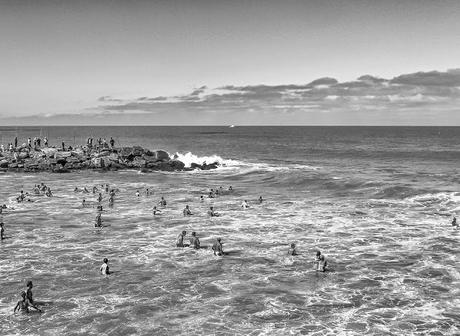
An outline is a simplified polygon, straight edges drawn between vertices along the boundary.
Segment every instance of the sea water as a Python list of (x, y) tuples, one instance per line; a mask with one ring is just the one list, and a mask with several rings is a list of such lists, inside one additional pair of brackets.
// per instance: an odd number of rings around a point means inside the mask
[[(451, 226), (452, 217), (460, 212), (460, 128), (411, 127), (78, 127), (0, 128), (3, 143), (12, 142), (17, 134), (21, 144), (29, 137), (47, 136), (52, 146), (85, 144), (87, 137), (115, 138), (116, 146), (139, 145), (176, 154), (187, 164), (219, 161), (219, 169), (208, 171), (140, 173), (136, 170), (112, 172), (79, 171), (65, 174), (0, 172), (0, 202), (9, 206), (2, 216), (8, 238), (0, 243), (0, 335), (377, 335), (458, 335), (460, 331), (460, 231)], [(98, 194), (84, 194), (73, 189), (105, 184), (119, 189), (112, 208), (108, 206), (108, 194), (103, 191), (103, 228), (94, 228)], [(43, 313), (13, 314), (13, 309), (28, 279), (34, 282), (34, 299), (43, 303)], [(176, 248), (175, 239), (182, 230), (195, 231), (206, 249)], [(32, 202), (16, 203), (20, 190), (31, 193), (34, 185), (42, 182), (51, 187), (54, 197), (31, 196)], [(314, 270), (314, 256), (318, 249), (326, 256), (331, 272), (319, 273)], [(217, 258), (209, 247), (218, 236), (229, 255)], [(103, 258), (108, 258), (112, 275), (105, 277), (98, 272)], [(163, 196), (168, 202), (159, 215), (152, 215), (152, 209)], [(214, 198), (207, 198), (210, 189), (222, 187), (226, 192)], [(287, 251), (291, 242), (297, 243), (299, 256), (288, 256)], [(183, 218), (182, 209), (188, 204), (195, 215)], [(206, 213), (211, 205), (222, 216), (210, 218)], [(242, 200), (248, 200), (250, 209), (241, 209)], [(83, 197), (90, 204), (86, 207), (81, 206)]]

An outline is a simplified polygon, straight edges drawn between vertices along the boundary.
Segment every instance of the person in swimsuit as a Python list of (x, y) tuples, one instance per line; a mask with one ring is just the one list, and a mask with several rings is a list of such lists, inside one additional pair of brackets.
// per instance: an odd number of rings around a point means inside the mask
[(208, 214), (212, 217), (218, 217), (219, 215), (216, 211), (215, 213), (213, 206), (211, 206), (209, 212), (208, 210)]
[(322, 255), (320, 251), (317, 251), (315, 259), (316, 269), (316, 271), (325, 272), (326, 270), (327, 265), (327, 261), (325, 259), (324, 255)]
[(200, 242), (197, 236), (196, 237), (196, 232), (192, 232), (190, 240), (190, 247), (196, 249), (200, 249)]
[(183, 241), (186, 234), (186, 231), (185, 230), (181, 232), (178, 236), (176, 240), (176, 247), (184, 247), (184, 245)]
[(103, 259), (103, 263), (100, 268), (100, 271), (102, 275), (109, 275), (110, 273), (108, 264), (108, 260), (109, 259), (105, 258)]
[(190, 207), (189, 209), (189, 205), (185, 205), (187, 206), (183, 209), (183, 216), (189, 216), (194, 215), (191, 212)]
[(295, 243), (291, 243), (290, 246), (289, 250), (288, 251), (288, 255), (294, 256), (297, 255), (296, 245)]
[(166, 199), (165, 201), (164, 197), (161, 197), (161, 200), (159, 201), (159, 205), (164, 206), (168, 205), (167, 204)]
[(217, 238), (212, 247), (212, 248), (214, 255), (222, 256), (224, 254), (223, 250), (222, 241), (221, 243), (221, 238)]
[(14, 313), (17, 311), (21, 311), (25, 313), (28, 313), (29, 311), (29, 307), (34, 309), (40, 312), (42, 312), (38, 307), (28, 301), (26, 293), (24, 290), (22, 293), (21, 291), (21, 296), (22, 300), (18, 301), (14, 309)]
[(153, 208), (153, 215), (156, 215), (161, 213), (161, 210), (157, 209), (157, 208), (155, 205)]
[(102, 222), (101, 213), (98, 213), (95, 220), (95, 227), (102, 227)]

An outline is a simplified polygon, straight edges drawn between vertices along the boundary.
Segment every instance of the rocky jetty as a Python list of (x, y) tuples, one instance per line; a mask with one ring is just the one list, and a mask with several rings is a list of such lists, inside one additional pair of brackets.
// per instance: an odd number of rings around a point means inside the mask
[(79, 170), (108, 170), (139, 169), (144, 172), (157, 171), (185, 171), (197, 169), (207, 170), (218, 168), (218, 162), (198, 164), (194, 163), (189, 167), (185, 167), (185, 164), (177, 159), (177, 157), (170, 157), (168, 153), (162, 150), (151, 151), (138, 146), (108, 149), (92, 150), (84, 147), (71, 150), (63, 150), (51, 147), (39, 148), (31, 148), (25, 147), (10, 151), (0, 152), (0, 171), (37, 172), (45, 171), (61, 173)]

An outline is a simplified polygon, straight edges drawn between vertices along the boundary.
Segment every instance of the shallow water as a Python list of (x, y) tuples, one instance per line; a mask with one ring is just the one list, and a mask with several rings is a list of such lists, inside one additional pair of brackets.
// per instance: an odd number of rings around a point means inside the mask
[[(457, 130), (410, 129), (406, 132), (391, 129), (280, 128), (267, 135), (272, 128), (235, 128), (236, 135), (222, 128), (183, 128), (180, 134), (154, 127), (151, 136), (121, 128), (115, 130), (96, 128), (89, 131), (122, 132), (123, 143), (138, 141), (151, 148), (163, 148), (172, 153), (188, 146), (190, 161), (217, 155), (225, 166), (214, 171), (140, 174), (136, 171), (51, 174), (0, 173), (0, 199), (10, 207), (2, 215), (8, 239), (0, 243), (1, 273), (0, 334), (139, 335), (200, 334), (233, 335), (455, 335), (460, 333), (460, 298), (459, 231), (450, 226), (451, 216), (460, 210), (460, 198), (457, 161), (453, 148), (460, 143)], [(107, 227), (95, 229), (96, 195), (72, 192), (75, 187), (107, 184), (120, 189), (112, 209), (104, 192), (102, 217)], [(175, 238), (181, 230), (197, 231), (202, 245), (210, 246), (216, 237), (222, 237), (228, 256), (215, 258), (210, 249), (194, 250), (174, 247)], [(27, 279), (34, 280), (34, 298), (45, 302), (43, 314), (13, 315), (12, 310)], [(31, 196), (33, 202), (17, 203), (15, 197), (21, 189), (31, 192), (34, 184), (40, 182), (50, 185), (55, 197)], [(313, 270), (314, 254), (319, 249), (324, 253), (333, 272), (318, 273)], [(212, 188), (234, 186), (234, 192), (200, 202), (199, 197)], [(153, 216), (151, 211), (162, 195), (169, 202), (160, 215)], [(105, 278), (97, 272), (105, 256), (114, 275)], [(292, 258), (286, 255), (289, 242), (296, 242), (300, 255)], [(221, 217), (210, 218), (205, 213), (212, 204)], [(189, 204), (194, 216), (184, 218), (181, 210)], [(252, 207), (244, 210), (239, 206), (245, 198)], [(90, 207), (81, 207), (83, 197), (90, 203)], [(143, 191), (147, 188), (155, 193), (147, 197)], [(261, 194), (265, 200), (261, 205), (256, 201)]]

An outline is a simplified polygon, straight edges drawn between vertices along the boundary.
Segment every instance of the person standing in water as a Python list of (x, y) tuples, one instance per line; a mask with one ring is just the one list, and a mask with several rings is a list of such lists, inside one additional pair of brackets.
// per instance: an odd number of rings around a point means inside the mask
[(176, 240), (176, 247), (184, 247), (184, 245), (183, 241), (186, 234), (186, 231), (185, 230), (181, 232), (178, 236)]
[(288, 251), (288, 255), (294, 256), (298, 254), (296, 249), (296, 245), (295, 243), (291, 243), (290, 246), (289, 250)]
[(102, 222), (101, 213), (98, 213), (95, 220), (95, 227), (102, 227)]
[(105, 258), (103, 259), (103, 263), (100, 268), (100, 271), (102, 275), (109, 275), (110, 273), (108, 264), (108, 260), (109, 259)]
[(29, 303), (31, 304), (35, 304), (34, 300), (33, 299), (33, 294), (32, 292), (33, 284), (31, 280), (29, 280), (28, 282), (27, 280), (26, 286), (27, 288), (25, 292), (26, 292), (26, 296)]
[(212, 217), (218, 217), (219, 215), (216, 211), (215, 213), (213, 206), (211, 206), (209, 212), (208, 210), (208, 214)]
[(194, 215), (191, 212), (190, 207), (189, 209), (189, 205), (185, 205), (187, 206), (183, 209), (183, 216), (189, 216)]
[(156, 215), (161, 213), (161, 210), (157, 209), (157, 208), (155, 205), (153, 208), (153, 215)]
[(217, 238), (212, 247), (212, 248), (214, 255), (220, 256), (224, 255), (222, 241), (221, 243), (221, 238)]
[(164, 197), (161, 197), (161, 201), (160, 199), (159, 204), (161, 206), (166, 206), (167, 204), (166, 199), (165, 201)]
[(458, 225), (456, 217), (454, 217), (451, 223), (453, 227), (454, 226), (457, 230), (459, 227), (459, 223)]
[(2, 222), (0, 222), (0, 240), (4, 240), (5, 239), (4, 232), (4, 223)]
[(192, 232), (190, 240), (190, 247), (196, 249), (200, 249), (200, 242), (197, 236), (196, 237), (196, 232)]
[(325, 272), (326, 270), (327, 265), (328, 265), (326, 260), (325, 259), (324, 255), (322, 255), (320, 251), (317, 251), (315, 259), (316, 269), (316, 271)]

